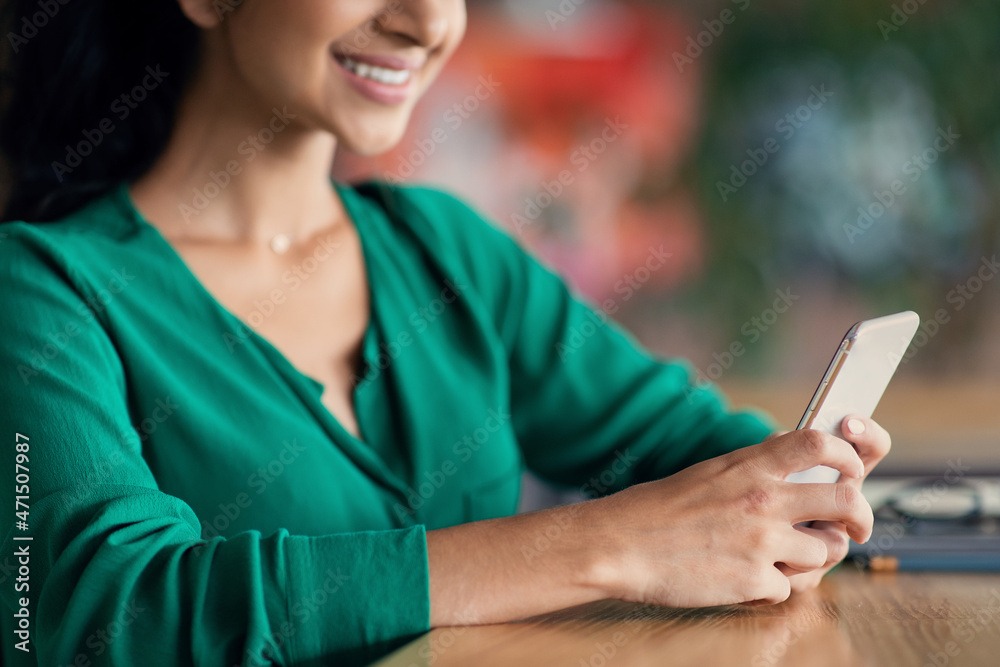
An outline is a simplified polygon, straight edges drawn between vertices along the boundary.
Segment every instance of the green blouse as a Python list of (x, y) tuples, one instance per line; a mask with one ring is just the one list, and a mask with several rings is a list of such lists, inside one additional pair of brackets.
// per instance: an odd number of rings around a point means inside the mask
[[(0, 438), (3, 444), (0, 592), (7, 609), (0, 620), (4, 665), (199, 665), (353, 663), (371, 659), (430, 628), (426, 530), (515, 513), (523, 469), (595, 496), (670, 474), (692, 463), (759, 442), (776, 427), (764, 414), (730, 412), (714, 386), (698, 385), (688, 362), (655, 358), (601, 309), (573, 293), (559, 277), (483, 216), (445, 191), (372, 181), (353, 186), (332, 181), (360, 234), (372, 297), (372, 316), (362, 345), (366, 372), (353, 389), (361, 439), (351, 436), (319, 401), (323, 388), (211, 296), (156, 228), (139, 215), (124, 183), (58, 222), (0, 224)], [(261, 318), (287, 298), (331, 251), (319, 245), (254, 312)]]

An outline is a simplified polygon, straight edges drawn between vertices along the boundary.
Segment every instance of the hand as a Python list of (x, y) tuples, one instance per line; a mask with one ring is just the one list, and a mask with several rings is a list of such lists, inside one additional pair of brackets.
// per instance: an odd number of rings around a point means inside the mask
[[(833, 555), (842, 557), (841, 530), (860, 544), (870, 537), (873, 521), (871, 509), (858, 489), (868, 467), (849, 442), (811, 429), (779, 435), (762, 443), (696, 464), (663, 480), (636, 485), (611, 496), (587, 503), (593, 543), (604, 555), (592, 572), (592, 583), (608, 597), (680, 607), (695, 607), (737, 603), (777, 603), (788, 598), (794, 578), (827, 567)], [(853, 483), (800, 484), (784, 481), (788, 474), (823, 464), (836, 469)], [(882, 445), (887, 443), (872, 424), (862, 447), (875, 464), (884, 454)], [(842, 527), (804, 528), (795, 525), (807, 521), (829, 521)]]
[[(858, 415), (849, 415), (841, 422), (841, 428), (845, 438), (853, 444), (865, 466), (865, 474), (861, 479), (841, 477), (837, 484), (848, 484), (860, 489), (863, 481), (877, 464), (888, 454), (891, 446), (891, 437), (882, 427), (872, 420)], [(792, 574), (789, 579), (793, 593), (815, 588), (826, 573), (843, 560), (847, 553), (849, 543), (845, 524), (838, 522), (814, 521), (809, 528), (799, 527), (802, 531), (821, 539), (826, 543), (828, 552), (828, 561), (822, 568), (806, 573)], [(855, 425), (860, 424), (862, 430), (855, 432), (850, 429), (851, 420), (856, 420)]]

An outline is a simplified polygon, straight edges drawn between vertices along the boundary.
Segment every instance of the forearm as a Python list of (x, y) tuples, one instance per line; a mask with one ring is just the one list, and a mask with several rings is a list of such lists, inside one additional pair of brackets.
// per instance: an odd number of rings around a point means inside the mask
[(431, 627), (506, 622), (604, 598), (608, 595), (599, 583), (604, 562), (608, 561), (606, 542), (600, 538), (598, 528), (592, 520), (593, 501), (537, 512), (471, 523), (428, 532), (426, 537), (430, 575)]
[[(429, 568), (430, 626), (496, 623), (523, 618), (595, 600), (609, 598), (679, 607), (698, 607), (753, 602), (779, 603), (790, 595), (795, 577), (825, 569), (845, 555), (848, 537), (861, 544), (870, 537), (874, 518), (856, 483), (888, 452), (889, 436), (874, 421), (859, 417), (867, 429), (847, 440), (814, 430), (798, 430), (694, 465), (664, 479), (634, 485), (618, 493), (582, 503), (530, 514), (463, 525), (425, 533)], [(839, 471), (845, 481), (834, 484), (795, 484), (784, 481), (790, 473), (824, 464)], [(845, 532), (801, 528), (799, 524), (812, 521), (842, 523)]]

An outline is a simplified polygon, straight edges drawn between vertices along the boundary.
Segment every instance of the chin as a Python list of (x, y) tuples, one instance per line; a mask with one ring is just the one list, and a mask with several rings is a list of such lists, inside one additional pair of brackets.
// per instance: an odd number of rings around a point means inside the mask
[(406, 128), (406, 123), (391, 126), (338, 128), (331, 128), (332, 133), (338, 138), (338, 150), (346, 150), (359, 156), (368, 157), (379, 155), (387, 152), (396, 147), (403, 138)]

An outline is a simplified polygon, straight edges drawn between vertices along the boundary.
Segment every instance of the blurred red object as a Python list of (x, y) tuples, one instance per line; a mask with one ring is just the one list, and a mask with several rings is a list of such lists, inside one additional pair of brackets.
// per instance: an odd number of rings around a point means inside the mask
[[(676, 177), (678, 169), (692, 145), (698, 126), (700, 68), (697, 60), (680, 70), (672, 57), (685, 49), (687, 37), (695, 31), (682, 14), (643, 5), (595, 3), (588, 12), (582, 10), (556, 24), (536, 21), (527, 26), (500, 7), (470, 8), (469, 29), (461, 47), (418, 106), (406, 135), (394, 151), (368, 160), (339, 155), (334, 175), (350, 179), (374, 175), (443, 185), (462, 195), (513, 231), (585, 294), (597, 300), (622, 297), (615, 284), (643, 264), (651, 246), (671, 248), (671, 261), (644, 283), (652, 292), (668, 289), (699, 270), (704, 245), (696, 207)], [(525, 218), (532, 202), (548, 202), (545, 184), (557, 182), (562, 173), (565, 185), (535, 220)]]

